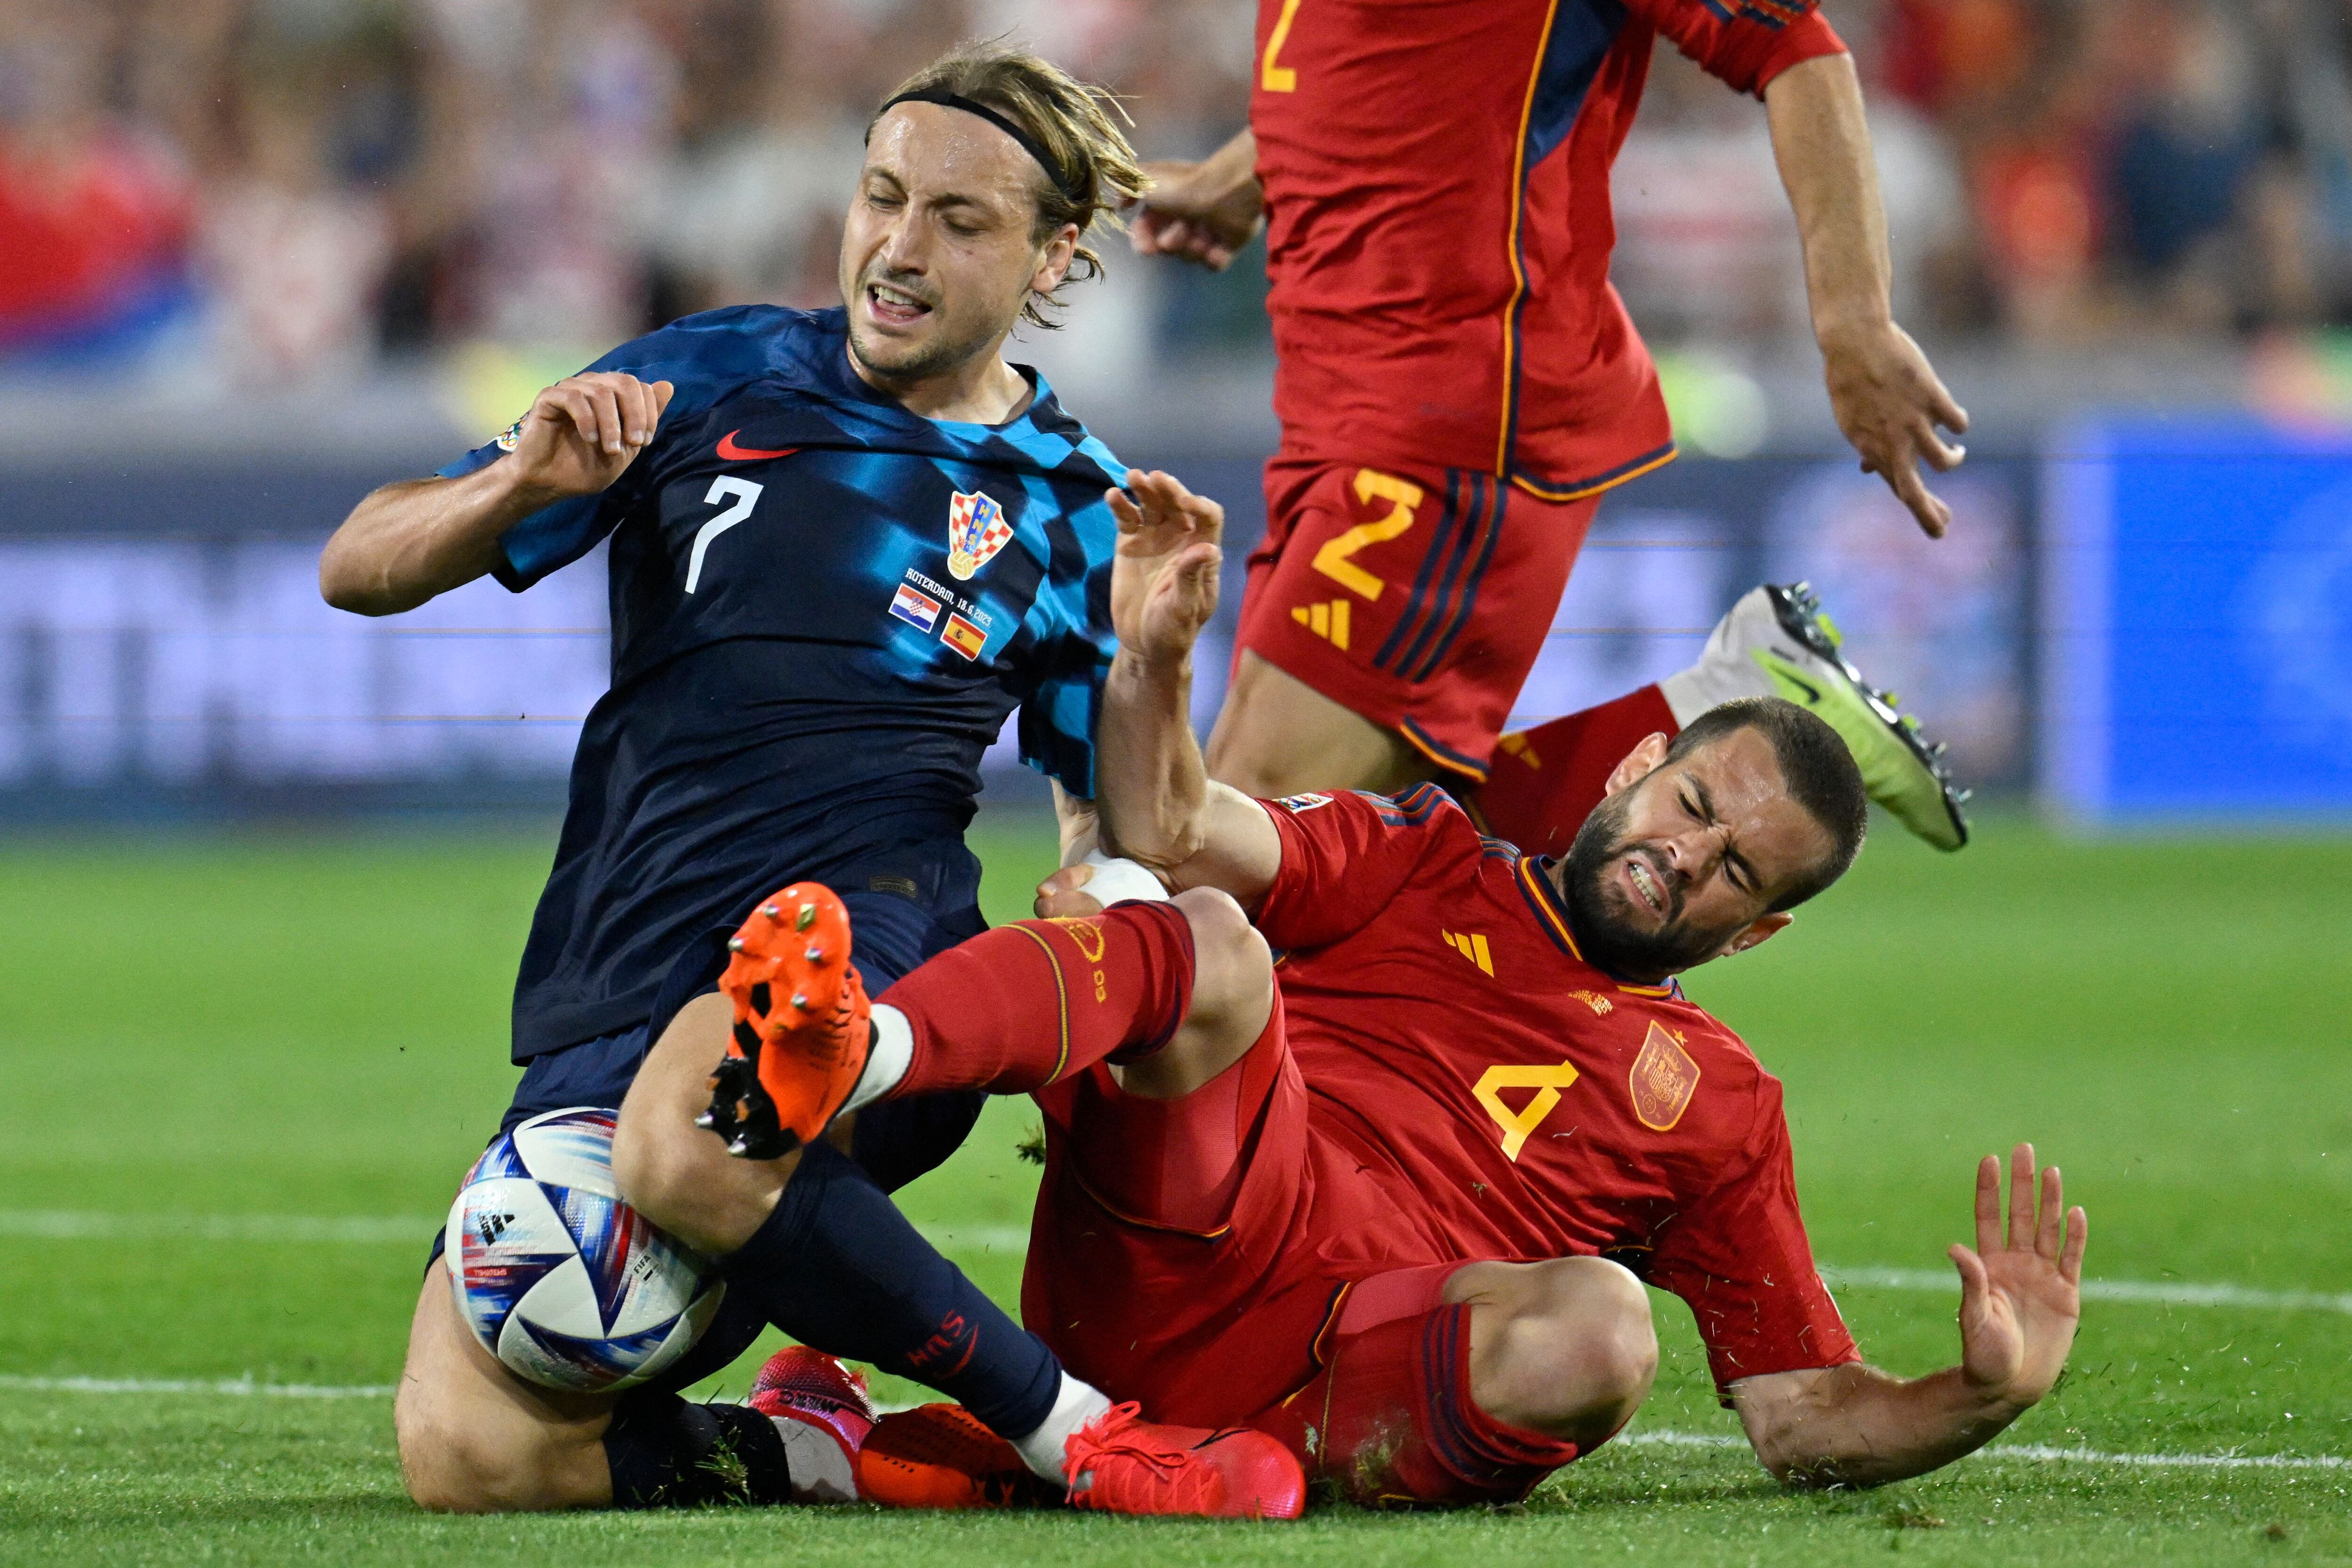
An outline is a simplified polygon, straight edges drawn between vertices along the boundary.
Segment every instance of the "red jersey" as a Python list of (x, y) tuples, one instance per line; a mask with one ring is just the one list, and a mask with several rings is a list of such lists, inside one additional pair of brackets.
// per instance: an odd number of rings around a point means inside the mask
[(1733, 1033), (1672, 988), (1625, 985), (1581, 960), (1550, 883), (1535, 860), (1481, 834), (1444, 792), (1427, 785), (1396, 800), (1352, 794), (1300, 797), (1268, 806), (1282, 840), (1282, 868), (1256, 924), (1278, 951), (1288, 1041), (1310, 1098), (1312, 1195), (1290, 1269), (1339, 1281), (1429, 1261), (1609, 1255), (1692, 1306), (1717, 1382), (1855, 1360), (1857, 1352), (1814, 1268), (1797, 1203), (1780, 1086)]
[(1614, 238), (1608, 172), (1636, 110), (1657, 33), (1737, 89), (1758, 94), (1784, 68), (1844, 47), (1811, 0), (1260, 0), (1251, 120), (1268, 212), (1269, 306), (1278, 356), (1275, 398), (1285, 456), (1432, 471), (1456, 468), (1496, 474), (1556, 501), (1594, 492), (1669, 460), (1675, 448), (1654, 369), (1607, 276)]

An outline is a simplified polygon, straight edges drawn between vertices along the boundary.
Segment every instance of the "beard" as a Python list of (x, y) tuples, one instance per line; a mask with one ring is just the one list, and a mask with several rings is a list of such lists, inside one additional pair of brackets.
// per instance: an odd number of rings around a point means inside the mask
[[(1563, 866), (1562, 890), (1573, 934), (1586, 960), (1613, 976), (1654, 984), (1706, 960), (1733, 933), (1702, 931), (1685, 923), (1682, 886), (1660, 858), (1634, 842), (1626, 832), (1632, 793), (1628, 789), (1603, 800), (1587, 818), (1571, 844)], [(1654, 931), (1641, 929), (1632, 900), (1610, 872), (1628, 852), (1643, 855), (1668, 901), (1665, 918)]]
[[(902, 384), (919, 382), (955, 370), (986, 350), (998, 335), (999, 322), (959, 322), (948, 313), (947, 303), (936, 289), (894, 277), (887, 267), (871, 264), (845, 294), (852, 308), (848, 312), (850, 353), (869, 371), (884, 381)], [(931, 307), (930, 335), (913, 343), (870, 336), (863, 329), (854, 303), (871, 282), (904, 288)]]

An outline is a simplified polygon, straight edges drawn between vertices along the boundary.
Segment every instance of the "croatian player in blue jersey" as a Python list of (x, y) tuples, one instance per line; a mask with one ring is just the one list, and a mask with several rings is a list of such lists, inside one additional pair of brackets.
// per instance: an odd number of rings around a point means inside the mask
[(525, 1069), (504, 1126), (558, 1106), (616, 1107), (615, 1176), (638, 1210), (722, 1263), (729, 1288), (721, 1315), (685, 1360), (621, 1396), (562, 1394), (516, 1378), (471, 1335), (437, 1254), (419, 1295), (395, 1414), (403, 1471), (418, 1502), (446, 1511), (668, 1505), (858, 1495), (859, 1400), (838, 1388), (765, 1388), (751, 1406), (688, 1404), (676, 1391), (730, 1363), (769, 1322), (810, 1345), (923, 1381), (968, 1408), (1073, 1500), (1136, 1511), (1201, 1511), (1202, 1458), (1074, 1377), (916, 1234), (885, 1195), (952, 1153), (977, 1114), (979, 1097), (940, 1096), (858, 1118), (846, 1149), (817, 1142), (791, 1158), (737, 1158), (691, 1115), (710, 1095), (694, 1067), (690, 1110), (630, 1088), (668, 1021), (716, 986), (729, 933), (777, 885), (805, 878), (846, 890), (866, 985), (875, 991), (980, 928), (977, 863), (964, 846), (982, 752), (1017, 706), (1022, 753), (1077, 802), (1093, 795), (1093, 732), (1112, 654), (1113, 552), (1148, 553), (1155, 538), (1214, 538), (1223, 514), (1165, 476), (1128, 472), (1059, 405), (1043, 377), (1001, 357), (1009, 331), (1100, 265), (1084, 241), (1090, 225), (1140, 193), (1142, 175), (1102, 96), (1030, 55), (995, 45), (962, 48), (918, 74), (876, 116), (840, 253), (844, 308), (805, 313), (754, 305), (685, 318), (544, 391), (511, 430), (430, 478), (384, 486), (358, 506), (322, 554), (321, 591), (343, 610), (395, 614), (487, 573), (518, 592), (609, 540), (613, 685), (584, 723), (554, 867), (533, 919), (514, 996), (513, 1059)]

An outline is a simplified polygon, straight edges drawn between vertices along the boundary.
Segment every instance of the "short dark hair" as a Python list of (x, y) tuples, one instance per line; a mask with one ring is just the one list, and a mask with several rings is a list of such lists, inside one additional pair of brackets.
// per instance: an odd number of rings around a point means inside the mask
[[(1116, 97), (1105, 89), (1079, 81), (1050, 62), (1004, 38), (966, 42), (923, 68), (894, 89), (890, 99), (916, 91), (945, 90), (971, 99), (1006, 116), (1051, 157), (1053, 167), (1039, 170), (1033, 241), (1039, 242), (1066, 225), (1076, 225), (1081, 235), (1065, 284), (1090, 279), (1104, 272), (1104, 258), (1086, 240), (1096, 225), (1120, 227), (1119, 210), (1141, 196), (1150, 183), (1118, 121), (1128, 118)], [(1056, 328), (1044, 307), (1062, 304), (1058, 288), (1043, 301), (1033, 295), (1023, 304), (1021, 318), (1042, 329)]]
[(1772, 904), (1774, 912), (1790, 909), (1825, 890), (1845, 873), (1862, 847), (1867, 830), (1867, 797), (1859, 768), (1842, 737), (1819, 716), (1777, 695), (1736, 699), (1706, 711), (1675, 736), (1661, 767), (1743, 729), (1757, 729), (1771, 745), (1788, 795), (1821, 825), (1832, 840), (1832, 852)]

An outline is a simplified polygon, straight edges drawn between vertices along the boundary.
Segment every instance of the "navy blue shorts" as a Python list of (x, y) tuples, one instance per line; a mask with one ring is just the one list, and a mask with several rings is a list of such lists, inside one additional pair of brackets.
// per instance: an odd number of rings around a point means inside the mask
[[(656, 1038), (688, 999), (715, 991), (727, 960), (725, 930), (700, 938), (676, 964), (646, 1023), (530, 1059), (499, 1127), (500, 1134), (546, 1112), (575, 1107), (618, 1109)], [(884, 1100), (858, 1112), (852, 1136), (852, 1155), (886, 1190), (894, 1191), (943, 1163), (965, 1140), (986, 1102), (984, 1093), (971, 1092)], [(876, 998), (928, 958), (986, 929), (976, 906), (941, 915), (896, 894), (855, 890), (841, 894), (854, 930), (854, 959), (869, 995)], [(725, 1368), (752, 1344), (767, 1323), (745, 1292), (730, 1292), (701, 1340), (677, 1364), (642, 1386), (650, 1391), (676, 1391)], [(436, 1231), (426, 1267), (444, 1251), (444, 1237)]]

